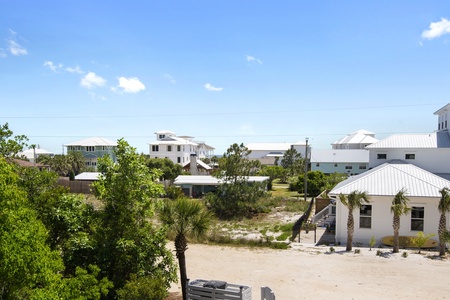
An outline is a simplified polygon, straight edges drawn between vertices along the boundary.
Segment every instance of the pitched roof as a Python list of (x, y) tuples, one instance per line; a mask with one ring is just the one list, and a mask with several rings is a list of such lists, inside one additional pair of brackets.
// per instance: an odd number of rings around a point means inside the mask
[(396, 134), (388, 137), (376, 143), (370, 145), (365, 148), (370, 149), (380, 149), (403, 148), (410, 148), (408, 149), (417, 148), (450, 148), (450, 136), (448, 131), (439, 131), (428, 134)]
[(98, 180), (101, 175), (101, 173), (99, 172), (84, 172), (75, 176), (74, 180), (85, 180), (94, 181)]
[(327, 162), (338, 163), (369, 163), (369, 151), (364, 149), (341, 149), (319, 150), (313, 149), (311, 152), (311, 162), (316, 163), (323, 163)]
[(359, 175), (353, 176), (340, 183), (328, 193), (332, 195), (348, 194), (354, 191), (365, 191), (372, 196), (395, 196), (404, 187), (407, 191), (407, 196), (414, 197), (440, 197), (439, 190), (445, 187), (450, 188), (450, 181), (436, 175), (411, 164), (398, 160), (385, 163)]
[(74, 142), (63, 145), (65, 146), (117, 146), (117, 142), (112, 141), (104, 138), (98, 137), (93, 137), (89, 138)]
[(192, 145), (197, 146), (198, 144), (194, 142), (190, 141), (186, 139), (174, 136), (169, 136), (171, 137), (166, 137), (160, 140), (152, 141), (154, 142), (149, 143), (149, 145)]
[[(206, 170), (211, 170), (212, 168), (207, 164), (200, 160), (196, 160), (197, 165), (201, 167)], [(191, 162), (189, 161), (187, 162), (183, 165), (183, 168), (189, 167)]]
[(333, 143), (332, 145), (345, 144), (372, 144), (378, 142), (378, 139), (374, 138), (374, 133), (364, 130), (358, 130)]

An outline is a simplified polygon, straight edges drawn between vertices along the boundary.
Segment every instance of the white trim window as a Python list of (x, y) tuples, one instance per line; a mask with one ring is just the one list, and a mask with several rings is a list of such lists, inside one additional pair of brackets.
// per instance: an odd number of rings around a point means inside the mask
[(424, 207), (414, 206), (412, 207), (411, 208), (411, 231), (424, 231), (424, 212), (425, 208)]
[(370, 229), (371, 228), (372, 212), (372, 205), (362, 205), (360, 209), (360, 213), (359, 226), (361, 228), (366, 228)]

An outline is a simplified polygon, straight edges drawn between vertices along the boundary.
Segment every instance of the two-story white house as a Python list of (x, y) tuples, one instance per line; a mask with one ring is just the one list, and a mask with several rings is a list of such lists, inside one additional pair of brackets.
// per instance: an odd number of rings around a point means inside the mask
[(183, 166), (190, 162), (190, 158), (191, 154), (196, 154), (197, 159), (210, 158), (214, 155), (214, 147), (208, 145), (204, 142), (195, 141), (193, 136), (178, 136), (173, 132), (166, 130), (155, 132), (156, 137), (156, 141), (149, 143), (149, 150), (150, 158), (168, 158), (173, 162)]
[[(401, 217), (400, 236), (414, 236), (420, 231), (437, 235), (439, 219), (438, 203), (441, 195), (439, 191), (444, 188), (450, 188), (450, 140), (448, 128), (448, 122), (450, 110), (450, 103), (433, 113), (438, 116), (438, 126), (435, 132), (427, 134), (396, 134), (365, 147), (369, 150), (369, 170), (359, 175), (353, 176), (340, 183), (328, 193), (336, 202), (336, 241), (342, 244), (347, 242), (347, 230), (346, 226), (348, 210), (339, 200), (340, 194), (347, 195), (354, 191), (367, 192), (371, 202), (354, 212), (355, 225), (354, 242), (367, 243), (373, 235), (380, 244), (383, 237), (393, 235), (392, 224), (393, 215), (390, 211), (390, 206), (395, 195), (402, 189), (406, 190), (406, 196), (410, 199), (409, 203), (411, 210), (407, 215)], [(447, 230), (449, 227), (450, 219), (447, 212)]]
[(95, 169), (97, 168), (97, 164), (98, 158), (102, 157), (108, 154), (115, 163), (117, 160), (115, 151), (117, 147), (117, 142), (112, 141), (104, 138), (98, 137), (93, 137), (85, 139), (63, 145), (67, 148), (67, 152), (73, 151), (76, 152), (81, 152), (85, 160), (86, 167), (92, 167)]

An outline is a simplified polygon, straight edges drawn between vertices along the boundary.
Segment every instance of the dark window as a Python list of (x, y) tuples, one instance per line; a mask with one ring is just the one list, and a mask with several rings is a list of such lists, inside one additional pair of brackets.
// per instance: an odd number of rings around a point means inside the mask
[(152, 152), (158, 152), (159, 150), (159, 145), (152, 145)]
[(167, 151), (170, 152), (172, 151), (172, 146), (170, 145), (167, 146)]
[(177, 147), (177, 151), (181, 151), (181, 146), (179, 144)]
[(372, 209), (372, 205), (362, 205), (360, 209), (360, 228), (371, 228)]
[(181, 157), (177, 157), (177, 163), (181, 163)]
[(387, 154), (377, 154), (377, 159), (387, 159)]
[(320, 165), (320, 163), (316, 163), (316, 167), (319, 167)]
[(352, 169), (352, 166), (351, 165), (347, 165), (346, 164), (345, 169)]
[(360, 165), (359, 168), (361, 170), (365, 170), (367, 168), (366, 165)]
[(87, 146), (86, 149), (86, 151), (90, 152), (94, 152), (95, 150), (95, 146)]
[(337, 167), (339, 165), (336, 163), (335, 162), (334, 167)]
[(414, 160), (415, 158), (415, 154), (405, 154), (405, 159), (410, 160)]
[(423, 231), (424, 229), (424, 207), (412, 207), (411, 212), (411, 230), (414, 231)]

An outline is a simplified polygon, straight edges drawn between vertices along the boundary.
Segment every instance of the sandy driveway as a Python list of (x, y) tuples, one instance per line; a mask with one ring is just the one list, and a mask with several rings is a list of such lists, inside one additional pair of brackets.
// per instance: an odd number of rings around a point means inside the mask
[[(332, 254), (326, 253), (331, 249), (327, 246), (316, 247), (312, 244), (304, 244), (294, 243), (292, 249), (287, 250), (255, 249), (191, 244), (186, 252), (188, 275), (190, 279), (222, 280), (229, 283), (240, 284), (252, 287), (252, 300), (260, 300), (260, 286), (269, 286), (275, 293), (277, 300), (294, 299), (450, 299), (450, 261), (431, 259), (426, 256), (437, 255), (437, 251), (419, 255), (416, 251), (410, 251), (408, 257), (402, 257), (403, 250), (397, 255), (390, 254), (385, 257), (377, 256), (377, 249), (372, 250), (361, 248), (361, 254), (345, 253), (343, 247), (335, 247), (336, 252)], [(179, 284), (171, 287), (171, 292), (181, 292)], [(388, 248), (380, 249), (387, 254), (391, 252)]]

